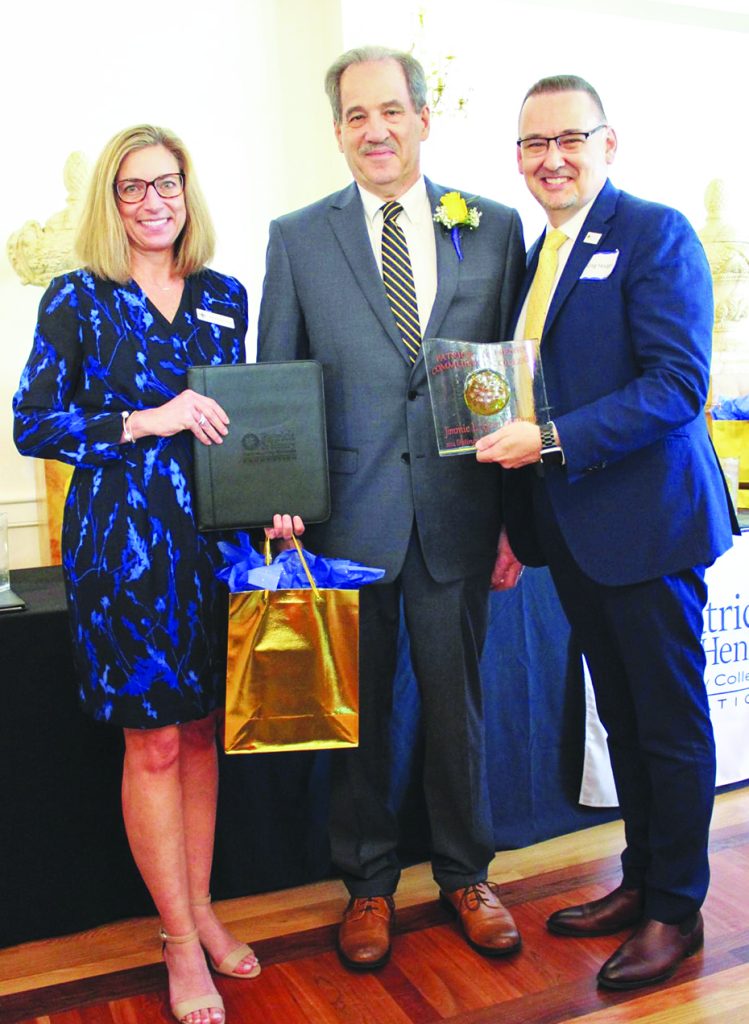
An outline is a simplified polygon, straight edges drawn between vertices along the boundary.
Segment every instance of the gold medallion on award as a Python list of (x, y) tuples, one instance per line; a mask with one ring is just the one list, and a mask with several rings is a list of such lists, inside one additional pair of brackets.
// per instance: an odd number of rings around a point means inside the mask
[(440, 339), (425, 339), (423, 346), (439, 454), (449, 455), (473, 452), (478, 438), (495, 431), (510, 421), (519, 419), (534, 422), (548, 420), (548, 406), (537, 342), (529, 340), (488, 343), (477, 343)]

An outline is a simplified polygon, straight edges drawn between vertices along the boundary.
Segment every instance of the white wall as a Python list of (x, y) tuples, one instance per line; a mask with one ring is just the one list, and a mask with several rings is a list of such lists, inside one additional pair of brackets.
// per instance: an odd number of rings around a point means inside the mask
[[(687, 3), (640, 0), (483, 0), (425, 0), (410, 3), (399, 0), (379, 0), (376, 11), (354, 0), (344, 0), (344, 47), (369, 42), (414, 49), (427, 68), (450, 55), (447, 100), (468, 94), (466, 114), (435, 116), (423, 160), (424, 171), (439, 182), (486, 195), (519, 208), (530, 244), (545, 223), (542, 212), (529, 195), (515, 165), (518, 109), (527, 88), (539, 78), (554, 74), (578, 73), (596, 86), (619, 139), (619, 151), (611, 174), (614, 183), (628, 191), (681, 208), (697, 228), (704, 222), (703, 195), (708, 182), (719, 175), (729, 181), (737, 208), (735, 220), (742, 223), (749, 240), (745, 176), (749, 158), (746, 106), (749, 57), (749, 0), (704, 0)], [(419, 30), (418, 11), (423, 11), (425, 31)]]
[[(0, 163), (0, 307), (3, 316), (0, 361), (0, 508), (9, 512), (12, 568), (39, 563), (46, 556), (35, 525), (45, 514), (39, 461), (20, 457), (13, 446), (10, 403), (30, 347), (41, 288), (21, 285), (6, 259), (4, 241), (27, 220), (45, 221), (66, 204), (61, 170), (70, 151), (82, 150), (93, 163), (106, 140), (123, 127), (140, 122), (163, 124), (180, 134), (190, 149), (217, 227), (219, 243), (213, 266), (239, 277), (248, 287), (252, 310), (258, 306), (269, 217), (328, 193), (343, 180), (336, 147), (321, 142), (331, 118), (321, 82), (324, 70), (341, 49), (339, 0), (231, 0), (185, 0), (175, 7), (134, 0), (124, 6), (93, 0), (38, 0), (11, 4), (3, 15), (4, 52), (0, 68), (0, 94), (3, 98), (4, 159)], [(251, 327), (247, 348), (254, 349), (254, 333)]]
[[(3, 20), (4, 51), (0, 69), (5, 156), (0, 165), (0, 242), (31, 218), (43, 222), (65, 205), (62, 168), (70, 151), (83, 150), (93, 161), (106, 140), (117, 130), (141, 120), (165, 124), (182, 135), (192, 152), (216, 223), (220, 243), (214, 265), (243, 279), (255, 310), (261, 288), (268, 219), (324, 195), (349, 179), (335, 144), (321, 77), (342, 48), (370, 42), (415, 49), (428, 67), (453, 54), (446, 100), (468, 94), (467, 114), (435, 116), (423, 168), (437, 181), (502, 200), (520, 209), (529, 242), (544, 222), (514, 166), (517, 108), (528, 85), (545, 74), (573, 72), (590, 79), (600, 92), (621, 144), (611, 177), (621, 188), (680, 207), (698, 227), (702, 224), (704, 187), (716, 175), (726, 178), (737, 200), (736, 219), (749, 234), (744, 178), (749, 161), (745, 106), (749, 26), (748, 0), (719, 0), (685, 3), (668, 0), (483, 0), (362, 3), (358, 0), (186, 0), (177, 9), (131, 0), (126, 24), (121, 5), (92, 0), (33, 0), (9, 5)], [(38, 563), (43, 557), (35, 523), (44, 516), (44, 492), (37, 460), (21, 459), (12, 445), (10, 402), (29, 349), (41, 290), (19, 282), (1, 251), (0, 256), (0, 439), (0, 508), (9, 512), (12, 567)], [(424, 9), (426, 30), (419, 30), (417, 10)]]

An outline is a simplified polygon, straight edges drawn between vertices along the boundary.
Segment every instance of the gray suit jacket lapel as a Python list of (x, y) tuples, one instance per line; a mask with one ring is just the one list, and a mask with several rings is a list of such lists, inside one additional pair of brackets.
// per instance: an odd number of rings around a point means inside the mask
[[(434, 303), (427, 326), (425, 337), (438, 337), (440, 329), (454, 297), (458, 284), (460, 263), (450, 236), (450, 232), (435, 222), (434, 224), (436, 248), (437, 272), (437, 289)], [(425, 179), (431, 210), (435, 209), (439, 201), (439, 197), (447, 190), (434, 185), (431, 181)]]
[[(364, 211), (356, 184), (352, 184), (333, 198), (329, 212), (330, 224), (357, 281), (380, 323), (407, 363), (409, 357), (395, 323), (376, 264), (366, 227)], [(458, 286), (460, 265), (449, 232), (434, 223), (437, 269), (437, 292), (424, 337), (437, 337)], [(424, 179), (431, 209), (435, 208), (445, 190)], [(417, 362), (423, 357), (420, 352)]]
[(328, 215), (331, 226), (357, 281), (381, 325), (406, 360), (408, 355), (395, 323), (384, 289), (383, 283), (377, 267), (366, 226), (364, 212), (357, 186), (353, 184), (334, 197)]

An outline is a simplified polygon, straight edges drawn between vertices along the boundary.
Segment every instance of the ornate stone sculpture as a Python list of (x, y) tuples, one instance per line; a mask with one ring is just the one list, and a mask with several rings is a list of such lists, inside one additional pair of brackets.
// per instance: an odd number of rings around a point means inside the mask
[(74, 233), (89, 173), (88, 163), (82, 153), (74, 152), (68, 158), (63, 169), (63, 180), (68, 193), (65, 209), (51, 216), (43, 227), (36, 221), (28, 221), (8, 239), (7, 248), (9, 261), (23, 283), (46, 287), (52, 278), (78, 266), (73, 251)]
[[(74, 152), (67, 158), (63, 172), (63, 180), (68, 193), (65, 209), (51, 216), (43, 227), (37, 221), (28, 221), (8, 239), (7, 248), (9, 261), (23, 284), (31, 284), (46, 288), (52, 278), (79, 266), (73, 251), (74, 235), (89, 174), (89, 165), (82, 153)], [(64, 501), (72, 471), (71, 467), (61, 462), (45, 460), (46, 503), (49, 534), (50, 562), (57, 565), (60, 561), (60, 539)]]
[(716, 179), (709, 184), (705, 192), (706, 223), (699, 233), (707, 255), (713, 279), (715, 310), (715, 321), (713, 339), (712, 388), (713, 398), (732, 397), (749, 393), (749, 241), (740, 240), (738, 231), (723, 219), (726, 206), (726, 190), (724, 181)]

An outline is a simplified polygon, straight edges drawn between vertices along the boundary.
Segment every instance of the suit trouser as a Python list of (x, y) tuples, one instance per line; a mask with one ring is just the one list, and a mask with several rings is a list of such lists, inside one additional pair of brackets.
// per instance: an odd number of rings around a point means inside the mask
[(624, 885), (645, 889), (645, 916), (668, 923), (679, 923), (702, 905), (709, 882), (707, 847), (715, 784), (715, 747), (704, 680), (705, 657), (700, 638), (707, 595), (702, 565), (633, 585), (607, 586), (594, 582), (576, 566), (560, 531), (541, 479), (533, 490), (536, 526), (563, 607), (588, 662), (601, 720), (608, 733), (608, 746), (625, 829), (626, 847), (622, 855)]
[(334, 755), (330, 828), (332, 856), (352, 896), (393, 894), (399, 879), (397, 821), (389, 799), (391, 772), (390, 725), (393, 707), (393, 682), (396, 668), (401, 597), (409, 636), (411, 658), (421, 698), (421, 713), (425, 744), (423, 782), (431, 831), (433, 877), (448, 892), (485, 879), (495, 849), (486, 768), (483, 708), (479, 661), (487, 627), (489, 573), (450, 583), (436, 583), (427, 571), (415, 527), (401, 573), (393, 582), (364, 587), (360, 593), (360, 748)]

